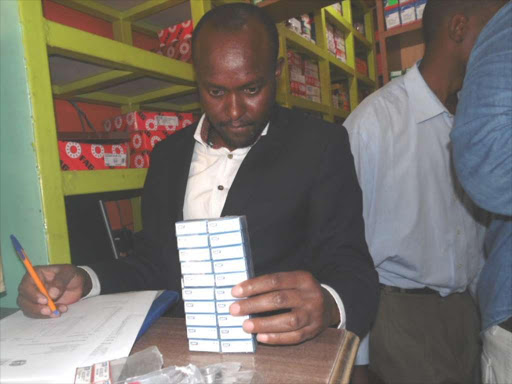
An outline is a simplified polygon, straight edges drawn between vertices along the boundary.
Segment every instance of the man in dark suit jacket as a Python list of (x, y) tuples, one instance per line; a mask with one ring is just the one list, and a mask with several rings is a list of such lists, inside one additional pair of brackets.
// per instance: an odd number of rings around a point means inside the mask
[[(327, 327), (346, 323), (348, 329), (361, 336), (367, 332), (374, 317), (377, 303), (378, 281), (364, 237), (360, 189), (356, 177), (347, 134), (343, 128), (275, 105), (276, 81), (281, 72), (282, 60), (278, 60), (278, 40), (275, 25), (260, 8), (245, 4), (232, 4), (219, 7), (206, 14), (196, 28), (193, 39), (193, 57), (204, 115), (199, 123), (182, 130), (156, 146), (153, 152), (143, 194), (143, 232), (133, 257), (89, 266), (88, 271), (71, 266), (48, 266), (40, 269), (61, 311), (65, 312), (68, 305), (88, 294), (97, 278), (102, 293), (150, 289), (180, 289), (180, 270), (174, 228), (175, 221), (193, 218), (201, 194), (207, 194), (206, 202), (211, 206), (214, 193), (225, 198), (214, 215), (247, 215), (256, 278), (241, 283), (232, 289), (233, 296), (244, 298), (230, 307), (233, 316), (278, 311), (273, 314), (244, 321), (244, 330), (257, 334), (260, 342), (275, 344), (293, 344), (313, 337)], [(29, 279), (25, 278), (21, 284), (18, 302), (26, 314), (34, 316), (49, 316), (48, 307)], [(204, 162), (216, 162), (216, 155), (239, 163), (224, 184), (204, 189), (216, 176)], [(199, 209), (200, 214), (212, 211)]]

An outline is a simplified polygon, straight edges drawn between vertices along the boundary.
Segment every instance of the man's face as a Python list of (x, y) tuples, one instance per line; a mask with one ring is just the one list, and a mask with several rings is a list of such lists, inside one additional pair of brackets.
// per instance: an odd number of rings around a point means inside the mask
[(280, 69), (276, 70), (275, 65), (275, 60), (272, 56), (267, 35), (262, 26), (251, 21), (241, 32), (231, 33), (215, 30), (207, 25), (202, 29), (197, 41), (197, 53), (194, 58), (194, 64), (198, 81), (200, 100), (210, 126), (210, 139), (214, 144), (224, 146), (231, 150), (250, 146), (255, 142), (268, 122), (271, 110), (275, 102), (276, 78), (280, 73)]

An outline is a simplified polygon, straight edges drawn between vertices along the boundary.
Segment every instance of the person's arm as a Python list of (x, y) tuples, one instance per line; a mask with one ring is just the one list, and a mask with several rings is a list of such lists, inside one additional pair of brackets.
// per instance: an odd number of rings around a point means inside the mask
[(101, 293), (106, 294), (129, 291), (166, 289), (179, 290), (180, 270), (177, 253), (176, 238), (174, 234), (174, 221), (172, 215), (177, 213), (171, 210), (175, 203), (172, 193), (175, 193), (175, 189), (171, 190), (169, 182), (172, 178), (174, 164), (169, 159), (170, 146), (174, 146), (177, 138), (173, 135), (173, 142), (165, 141), (157, 144), (151, 154), (151, 161), (146, 178), (142, 195), (142, 209), (143, 231), (136, 233), (134, 239), (134, 255), (114, 260), (88, 265), (96, 273), (101, 284)]
[(376, 273), (364, 239), (364, 226), (362, 217), (361, 194), (355, 172), (347, 134), (343, 127), (332, 131), (321, 152), (321, 159), (318, 163), (316, 178), (312, 184), (309, 206), (304, 208), (309, 212), (310, 244), (313, 256), (310, 272), (300, 271), (281, 273), (260, 276), (242, 283), (233, 289), (233, 295), (239, 297), (255, 296), (249, 299), (240, 301), (232, 305), (230, 309), (233, 315), (243, 315), (281, 309), (291, 309), (291, 311), (272, 316), (248, 320), (243, 324), (246, 331), (258, 334), (258, 341), (275, 344), (294, 344), (315, 336), (328, 326), (339, 324), (340, 317), (338, 308), (331, 294), (321, 287), (320, 283), (328, 285), (339, 294), (346, 312), (347, 329), (361, 336), (367, 333), (375, 316), (378, 297), (378, 282)]
[(480, 207), (497, 214), (512, 216), (512, 45), (510, 37), (512, 33), (512, 4), (507, 4), (482, 32), (471, 55), (462, 91), (460, 93), (454, 128), (451, 135), (455, 168), (460, 182), (469, 195)]
[[(76, 302), (86, 295), (91, 289), (91, 281), (87, 273), (83, 269), (67, 264), (62, 264), (58, 265), (42, 266), (35, 267), (36, 271), (47, 289), (50, 296), (54, 301), (58, 309), (61, 314), (67, 312), (68, 306)], [(49, 308), (47, 298), (39, 291), (30, 275), (26, 273), (19, 285), (17, 303), (25, 315), (29, 317), (39, 318), (56, 317)]]

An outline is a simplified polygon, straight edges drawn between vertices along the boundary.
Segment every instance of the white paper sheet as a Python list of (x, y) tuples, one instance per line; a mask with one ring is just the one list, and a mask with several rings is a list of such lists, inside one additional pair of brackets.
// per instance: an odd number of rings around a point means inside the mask
[(0, 321), (0, 383), (32, 383), (73, 384), (76, 367), (128, 356), (140, 328), (151, 305), (158, 291), (145, 291), (108, 295), (102, 295), (84, 300), (69, 306), (68, 312), (56, 319), (31, 319), (18, 312)]

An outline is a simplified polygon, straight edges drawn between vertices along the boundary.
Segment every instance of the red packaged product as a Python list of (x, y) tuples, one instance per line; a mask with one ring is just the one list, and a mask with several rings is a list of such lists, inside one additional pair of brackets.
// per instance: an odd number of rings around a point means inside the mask
[(91, 170), (114, 169), (122, 169), (128, 167), (129, 148), (128, 143), (114, 144), (96, 144), (80, 142), (59, 140), (58, 143), (62, 170)]
[(188, 20), (178, 24), (174, 25), (164, 29), (159, 32), (158, 34), (160, 42), (160, 46), (163, 47), (168, 45), (175, 41), (181, 41), (187, 39), (191, 39), (193, 31), (193, 24), (192, 20)]
[(151, 151), (157, 143), (165, 139), (171, 134), (166, 131), (141, 131), (139, 132), (135, 132), (130, 135), (131, 138), (130, 143), (130, 149), (135, 152), (144, 151)]
[(104, 121), (104, 128), (107, 132), (115, 130), (118, 131), (156, 131), (158, 130), (170, 132), (172, 133), (189, 125), (195, 121), (194, 117), (192, 113), (162, 112), (154, 112), (138, 111), (136, 112), (131, 112), (127, 114), (115, 117)]
[(135, 153), (130, 156), (130, 168), (147, 168), (149, 167), (150, 159), (149, 152), (145, 151), (143, 152)]

